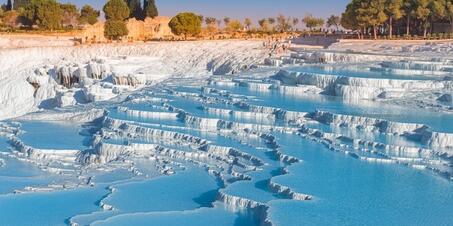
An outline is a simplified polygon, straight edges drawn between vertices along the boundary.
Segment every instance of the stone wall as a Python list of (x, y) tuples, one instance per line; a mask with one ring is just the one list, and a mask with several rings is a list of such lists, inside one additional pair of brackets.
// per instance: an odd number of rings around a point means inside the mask
[[(166, 17), (160, 17), (160, 16), (153, 19), (151, 18), (147, 18), (143, 21), (137, 20), (135, 18), (127, 20), (127, 27), (129, 31), (128, 37), (123, 40), (136, 41), (140, 41), (156, 39), (162, 39), (172, 37), (173, 35), (169, 26), (168, 25), (170, 18)], [(84, 43), (89, 42), (93, 43), (98, 42), (103, 42), (107, 41), (104, 36), (104, 22), (99, 22), (93, 25), (87, 25), (81, 33), (76, 37)]]

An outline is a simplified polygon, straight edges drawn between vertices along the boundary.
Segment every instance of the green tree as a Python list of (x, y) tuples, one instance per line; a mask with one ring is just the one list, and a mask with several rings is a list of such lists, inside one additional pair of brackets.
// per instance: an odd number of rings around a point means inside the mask
[(98, 18), (100, 15), (100, 11), (94, 9), (92, 6), (88, 5), (84, 5), (81, 10), (81, 14), (80, 19), (81, 23), (87, 23), (92, 25), (98, 22)]
[(245, 26), (247, 30), (250, 30), (251, 29), (252, 21), (250, 18), (245, 18), (244, 23)]
[(9, 11), (13, 9), (12, 1), (10, 0), (8, 0), (5, 7), (6, 11)]
[(387, 0), (386, 4), (387, 6), (385, 10), (386, 15), (388, 16), (389, 30), (389, 37), (392, 38), (393, 34), (393, 24), (394, 20), (398, 20), (404, 16), (403, 5), (403, 0)]
[(189, 12), (183, 12), (185, 13), (180, 13), (173, 17), (169, 23), (169, 25), (173, 33), (177, 35), (184, 35), (185, 39), (188, 36), (195, 36), (201, 33), (201, 21), (199, 16), (193, 13)]
[(291, 29), (291, 26), (289, 22), (291, 20), (290, 18), (286, 18), (284, 15), (280, 14), (277, 18), (278, 30), (281, 32), (285, 32)]
[(352, 2), (348, 4), (344, 13), (342, 13), (340, 24), (345, 28), (347, 29), (359, 31), (357, 34), (358, 34), (359, 40), (361, 37), (362, 39), (360, 29), (361, 31), (361, 27), (357, 18), (358, 16), (358, 11), (357, 11), (360, 5), (360, 4), (359, 0), (353, 0)]
[(154, 18), (158, 16), (158, 10), (155, 3), (155, 0), (145, 0), (144, 13), (145, 11), (145, 17), (149, 17)]
[(18, 10), (20, 8), (24, 8), (28, 5), (27, 4), (31, 2), (31, 0), (14, 0), (13, 4), (13, 8), (14, 10)]
[(63, 11), (58, 3), (54, 0), (31, 0), (29, 4), (25, 6), (24, 14), (26, 18), (34, 24), (35, 24), (42, 28), (52, 30), (61, 28), (61, 23), (63, 16)]
[(445, 15), (445, 9), (441, 1), (435, 0), (416, 0), (416, 4), (417, 8), (416, 7), (415, 14), (416, 16), (420, 21), (422, 25), (423, 29), (423, 37), (426, 38), (427, 36), (428, 29), (430, 26), (430, 21), (435, 18), (443, 18)]
[(382, 25), (387, 19), (387, 15), (385, 13), (385, 0), (367, 0), (369, 1), (362, 2), (361, 5), (358, 10), (358, 19), (359, 23), (361, 23), (365, 25), (373, 28), (373, 30), (374, 38), (377, 39), (377, 30), (378, 26)]
[(325, 21), (321, 18), (317, 18), (309, 14), (310, 15), (306, 15), (302, 20), (304, 24), (305, 22), (306, 27), (311, 31), (315, 28), (323, 26), (324, 22)]
[(430, 21), (440, 21), (445, 19), (447, 15), (446, 0), (432, 0), (430, 3), (430, 9), (431, 13), (430, 18), (431, 16)]
[(258, 21), (258, 25), (259, 24), (262, 31), (267, 32), (270, 30), (270, 26), (269, 22), (267, 18), (263, 19), (262, 19)]
[(217, 20), (216, 18), (212, 17), (206, 17), (205, 20), (206, 25), (212, 25), (216, 24)]
[(217, 31), (217, 19), (213, 17), (206, 17), (205, 20), (205, 22), (207, 26), (208, 31), (211, 33), (213, 33)]
[(450, 23), (452, 33), (453, 31), (453, 1), (451, 0), (447, 0), (446, 3), (446, 12), (445, 10), (446, 17)]
[(104, 35), (107, 38), (113, 40), (119, 40), (121, 37), (129, 35), (128, 34), (128, 30), (124, 21), (118, 20), (107, 20), (105, 24)]
[(228, 26), (231, 20), (229, 17), (225, 17), (223, 20), (225, 27), (229, 27)]
[(240, 21), (238, 20), (233, 20), (228, 23), (228, 27), (227, 27), (230, 32), (237, 32), (243, 29), (244, 27)]
[(103, 10), (104, 11), (106, 20), (118, 20), (123, 21), (129, 17), (130, 13), (129, 9), (125, 1), (123, 0), (110, 0), (104, 5)]
[(338, 16), (332, 15), (327, 19), (326, 24), (329, 28), (334, 26), (337, 31), (339, 26), (340, 26), (341, 18)]
[(404, 0), (403, 3), (402, 9), (406, 18), (406, 35), (410, 35), (411, 25), (411, 19), (415, 17), (416, 17), (416, 13), (417, 5), (416, 0)]
[(129, 16), (130, 14), (129, 8), (124, 0), (110, 0), (104, 5), (103, 9), (105, 16), (107, 20), (104, 26), (104, 36), (109, 39), (117, 40), (124, 36), (128, 35), (128, 30), (125, 21)]
[(127, 0), (128, 7), (130, 12), (129, 18), (134, 18), (138, 20), (142, 20), (144, 16), (142, 15), (144, 14), (143, 11), (140, 1), (141, 0)]
[(75, 28), (79, 23), (80, 14), (76, 6), (72, 4), (68, 3), (64, 4), (61, 4), (60, 6), (63, 11), (62, 22), (63, 27), (70, 27)]

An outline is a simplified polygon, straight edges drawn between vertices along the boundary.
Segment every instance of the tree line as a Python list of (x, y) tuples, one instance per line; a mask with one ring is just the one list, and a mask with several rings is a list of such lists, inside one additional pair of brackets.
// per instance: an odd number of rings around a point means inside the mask
[(85, 5), (79, 10), (74, 4), (68, 3), (60, 3), (54, 0), (15, 0), (13, 3), (12, 0), (8, 0), (6, 4), (2, 5), (0, 11), (0, 21), (2, 26), (11, 29), (20, 26), (31, 28), (38, 28), (46, 30), (73, 29), (84, 24), (95, 24), (98, 20), (100, 12), (89, 5)]
[[(95, 9), (90, 5), (86, 4), (79, 10), (76, 5), (69, 3), (61, 3), (55, 0), (9, 0), (0, 7), (0, 27), (9, 29), (13, 29), (19, 26), (29, 28), (36, 28), (47, 30), (74, 29), (89, 23), (92, 25), (98, 22), (100, 11)], [(147, 17), (156, 17), (158, 13), (154, 0), (120, 0), (126, 10), (128, 15), (124, 15), (124, 19), (135, 18), (139, 20), (143, 20)], [(110, 12), (106, 19), (119, 19), (113, 16), (114, 12)]]
[[(294, 32), (299, 31), (298, 24), (304, 24), (309, 31), (320, 30), (326, 25), (329, 28), (334, 27), (337, 31), (342, 21), (340, 17), (332, 15), (326, 21), (322, 18), (316, 17), (310, 14), (302, 18), (292, 17), (282, 15), (260, 19), (255, 25), (252, 19), (246, 17), (243, 21), (226, 17), (220, 19), (213, 17), (205, 17), (189, 12), (185, 12), (177, 15), (171, 19), (169, 25), (173, 33), (186, 37), (191, 36), (197, 36), (206, 30), (209, 34), (246, 32), (251, 33), (266, 33), (270, 34), (275, 33)], [(0, 27), (14, 28), (19, 25), (28, 28), (36, 28), (44, 30), (54, 30), (79, 28), (86, 24), (93, 24), (97, 23), (100, 12), (89, 5), (85, 5), (79, 10), (76, 5), (69, 3), (61, 3), (56, 0), (9, 0), (0, 8)], [(104, 36), (109, 39), (117, 40), (128, 35), (127, 24), (127, 20), (133, 18), (139, 20), (143, 20), (147, 18), (154, 18), (158, 16), (158, 10), (154, 0), (108, 0), (105, 4), (102, 9), (105, 15)], [(203, 24), (207, 25), (205, 30), (203, 30)]]
[(363, 38), (363, 34), (372, 33), (375, 39), (380, 34), (388, 35), (391, 39), (395, 33), (395, 28), (398, 28), (398, 35), (404, 32), (406, 36), (417, 35), (422, 35), (425, 39), (432, 31), (434, 23), (449, 23), (453, 33), (453, 0), (352, 0), (347, 6), (345, 11), (342, 15), (341, 24), (344, 28), (357, 31), (359, 38)]

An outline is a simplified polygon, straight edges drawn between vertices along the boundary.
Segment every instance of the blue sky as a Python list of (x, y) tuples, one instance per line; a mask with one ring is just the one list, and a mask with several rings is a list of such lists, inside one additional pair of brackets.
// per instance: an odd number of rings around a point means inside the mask
[[(344, 11), (346, 4), (351, 0), (156, 0), (159, 9), (160, 15), (168, 16), (172, 16), (181, 11), (192, 11), (205, 16), (212, 16), (220, 18), (227, 16), (241, 19), (249, 17), (255, 20), (264, 17), (275, 16), (281, 13), (286, 15), (300, 18), (309, 13), (318, 16), (327, 17), (332, 14), (339, 14)], [(62, 2), (73, 2), (80, 6), (87, 3), (92, 5), (100, 9), (107, 0), (59, 0)], [(0, 0), (5, 3), (7, 0)]]

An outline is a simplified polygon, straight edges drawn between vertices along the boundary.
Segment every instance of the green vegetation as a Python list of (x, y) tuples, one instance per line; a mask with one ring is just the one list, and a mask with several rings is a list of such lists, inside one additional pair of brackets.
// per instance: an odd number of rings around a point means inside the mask
[(30, 3), (25, 6), (25, 10), (23, 15), (32, 23), (37, 25), (42, 28), (49, 30), (54, 30), (59, 29), (63, 26), (61, 22), (63, 17), (64, 12), (59, 3), (54, 0), (31, 0)]
[(109, 39), (114, 40), (119, 40), (120, 38), (128, 35), (128, 31), (125, 23), (123, 22), (125, 21), (115, 20), (107, 20), (104, 26), (104, 36)]
[(100, 11), (94, 9), (92, 6), (88, 5), (84, 5), (81, 10), (81, 15), (79, 21), (84, 24), (88, 23), (88, 24), (92, 25), (98, 22), (98, 18), (100, 15)]
[(180, 13), (171, 19), (169, 25), (173, 33), (177, 35), (182, 35), (186, 38), (189, 36), (195, 36), (201, 33), (201, 20), (199, 16), (193, 13), (187, 12), (183, 13)]
[(80, 18), (80, 13), (75, 5), (68, 3), (66, 4), (61, 4), (60, 7), (63, 11), (63, 13), (61, 23), (63, 27), (70, 28), (74, 28), (78, 26)]
[(14, 0), (13, 8), (14, 10), (18, 10), (20, 8), (25, 8), (28, 3), (29, 5), (30, 0)]
[(140, 0), (127, 0), (127, 4), (130, 11), (129, 19), (130, 18), (134, 18), (138, 20), (142, 20), (143, 18), (143, 13), (144, 13), (141, 5)]
[(311, 15), (306, 15), (302, 20), (305, 24), (307, 28), (311, 31), (315, 28), (318, 28), (323, 26), (324, 24), (324, 19), (320, 18), (317, 18)]
[(125, 20), (130, 17), (130, 11), (128, 6), (124, 0), (110, 0), (104, 5), (103, 10), (105, 14), (106, 22), (104, 26), (104, 36), (109, 39), (118, 40), (127, 35), (128, 34), (128, 30), (126, 26)]
[(146, 17), (154, 18), (158, 16), (158, 10), (155, 3), (155, 0), (144, 0), (144, 13)]
[(125, 1), (121, 0), (110, 0), (104, 5), (103, 10), (104, 11), (106, 20), (118, 20), (122, 21), (129, 17), (130, 13), (130, 11)]
[[(453, 31), (453, 0), (352, 0), (347, 6), (345, 11), (342, 16), (341, 25), (345, 28), (353, 30), (358, 33), (359, 38), (363, 38), (365, 34), (373, 33), (374, 38), (378, 38), (378, 35), (384, 35), (389, 38), (393, 38), (396, 30), (396, 35), (400, 38), (405, 30), (405, 37), (417, 37), (421, 35), (425, 38), (434, 38), (430, 34), (434, 32), (434, 24), (450, 23), (451, 31)], [(443, 34), (441, 35), (436, 35), (436, 37), (448, 37)]]
[(240, 21), (238, 20), (233, 20), (229, 22), (227, 28), (230, 32), (237, 32), (241, 31), (244, 27)]
[(1, 7), (3, 12), (0, 15), (0, 30), (13, 31), (20, 29), (28, 30), (57, 31), (62, 31), (81, 28), (80, 26), (84, 24), (92, 24), (96, 23), (99, 16), (99, 12), (88, 5), (84, 6), (81, 11), (73, 4), (69, 3), (60, 3), (56, 0), (9, 0)]
[(341, 22), (341, 18), (338, 16), (332, 15), (327, 19), (326, 24), (328, 28), (333, 27), (335, 27), (336, 30), (338, 30)]

